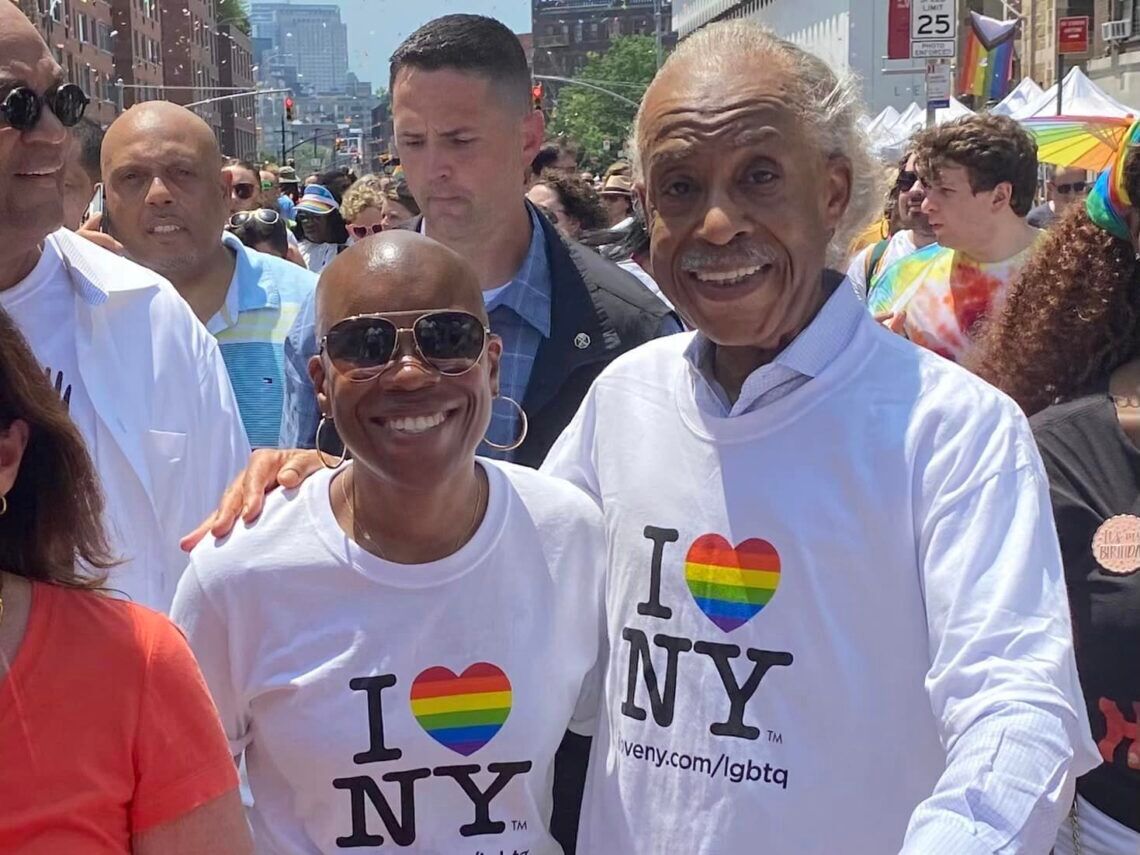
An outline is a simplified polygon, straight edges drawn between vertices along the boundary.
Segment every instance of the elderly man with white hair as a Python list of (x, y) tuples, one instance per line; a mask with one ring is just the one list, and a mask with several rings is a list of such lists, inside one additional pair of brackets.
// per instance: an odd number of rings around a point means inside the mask
[(1074, 778), (1099, 762), (1081, 706), (1060, 558), (1044, 473), (1027, 422), (1013, 402), (952, 364), (887, 333), (870, 318), (848, 283), (830, 267), (878, 199), (852, 87), (811, 55), (752, 24), (725, 21), (683, 41), (648, 89), (637, 120), (638, 191), (648, 215), (655, 280), (697, 332), (649, 343), (612, 363), (599, 377), (544, 467), (589, 492), (604, 510), (610, 558), (607, 592), (609, 656), (580, 824), (579, 855), (763, 852), (767, 855), (1045, 853), (1072, 799)]

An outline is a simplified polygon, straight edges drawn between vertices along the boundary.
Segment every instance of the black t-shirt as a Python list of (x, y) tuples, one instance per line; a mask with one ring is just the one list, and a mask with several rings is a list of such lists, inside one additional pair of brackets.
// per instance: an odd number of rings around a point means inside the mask
[(1095, 807), (1133, 830), (1140, 831), (1140, 769), (1128, 767), (1128, 752), (1140, 750), (1140, 572), (1129, 568), (1140, 563), (1140, 454), (1120, 426), (1105, 382), (1097, 393), (1046, 409), (1030, 419), (1048, 474), (1073, 617), (1077, 663), (1093, 735), (1106, 762), (1077, 781), (1079, 793)]

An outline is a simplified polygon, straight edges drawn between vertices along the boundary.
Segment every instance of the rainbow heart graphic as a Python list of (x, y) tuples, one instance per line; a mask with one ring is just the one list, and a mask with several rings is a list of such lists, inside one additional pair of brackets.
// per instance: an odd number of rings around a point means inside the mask
[(697, 605), (706, 616), (723, 631), (729, 632), (745, 624), (768, 604), (776, 591), (780, 578), (780, 561), (778, 551), (764, 539), (747, 539), (734, 548), (725, 538), (717, 534), (705, 534), (696, 539), (688, 551), (685, 561), (685, 579)]
[(481, 661), (471, 665), (459, 676), (446, 667), (436, 666), (426, 669), (416, 677), (411, 686), (410, 702), (413, 715), (428, 735), (444, 746), (464, 756), (469, 756), (487, 744), (501, 728), (511, 711), (512, 691), (510, 681), (500, 667)]

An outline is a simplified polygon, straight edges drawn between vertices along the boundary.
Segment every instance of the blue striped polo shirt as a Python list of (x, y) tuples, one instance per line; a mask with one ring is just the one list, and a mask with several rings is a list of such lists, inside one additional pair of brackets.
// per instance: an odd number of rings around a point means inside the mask
[(318, 279), (317, 275), (291, 262), (247, 248), (232, 234), (224, 233), (221, 240), (235, 255), (235, 269), (223, 308), (208, 322), (207, 327), (217, 340), (225, 363), (249, 440), (253, 447), (276, 447), (279, 439), (284, 395), (284, 345), (285, 339), (302, 305), (314, 292)]

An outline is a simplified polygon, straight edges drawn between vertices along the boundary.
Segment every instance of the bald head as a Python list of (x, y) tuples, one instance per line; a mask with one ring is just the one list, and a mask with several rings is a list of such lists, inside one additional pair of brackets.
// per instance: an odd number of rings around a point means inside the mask
[(208, 270), (217, 268), (224, 258), (221, 235), (229, 214), (231, 177), (222, 171), (222, 159), (214, 133), (202, 119), (184, 107), (167, 102), (155, 101), (135, 105), (118, 118), (107, 131), (101, 150), (101, 172), (106, 191), (106, 221), (133, 260), (169, 278), (182, 293), (200, 285)]
[(105, 175), (108, 161), (124, 144), (144, 142), (155, 143), (170, 140), (177, 140), (189, 145), (202, 161), (202, 165), (221, 170), (223, 160), (214, 132), (202, 118), (186, 108), (166, 101), (149, 101), (131, 107), (115, 120), (107, 131), (102, 148), (102, 162)]
[(317, 292), (318, 338), (341, 319), (361, 314), (391, 313), (438, 309), (455, 309), (470, 312), (486, 322), (486, 312), (478, 278), (473, 268), (458, 254), (438, 242), (412, 231), (390, 230), (357, 243), (339, 255), (322, 273)]

